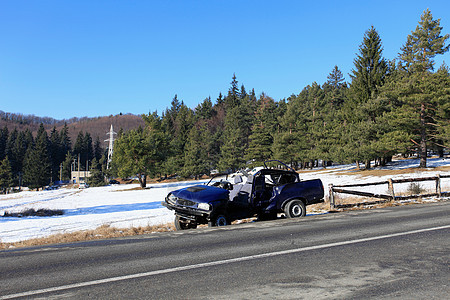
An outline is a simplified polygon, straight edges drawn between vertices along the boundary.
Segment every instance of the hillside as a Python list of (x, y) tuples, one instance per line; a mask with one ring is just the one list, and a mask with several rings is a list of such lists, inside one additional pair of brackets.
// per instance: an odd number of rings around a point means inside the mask
[[(145, 125), (141, 117), (137, 115), (128, 114), (126, 115), (120, 115), (92, 118), (84, 119), (74, 123), (68, 124), (69, 130), (69, 134), (72, 142), (74, 142), (79, 132), (81, 131), (90, 133), (91, 136), (94, 142), (98, 136), (101, 142), (102, 141), (108, 138), (107, 134), (110, 130), (110, 126), (113, 125), (114, 131), (117, 132), (122, 128), (125, 132), (126, 131), (137, 128)], [(64, 124), (57, 126), (57, 130), (61, 130)]]
[(118, 132), (121, 128), (125, 131), (146, 125), (139, 115), (128, 114), (122, 115), (114, 115), (90, 118), (86, 117), (80, 118), (73, 118), (66, 120), (58, 120), (46, 117), (39, 117), (32, 115), (11, 114), (0, 111), (0, 128), (4, 128), (6, 126), (10, 132), (16, 128), (19, 132), (29, 128), (35, 136), (41, 122), (49, 134), (54, 126), (59, 132), (63, 127), (66, 122), (69, 128), (69, 133), (72, 143), (75, 141), (79, 131), (88, 132), (91, 136), (94, 142), (98, 136), (101, 142), (106, 139), (111, 125), (113, 125), (115, 132)]

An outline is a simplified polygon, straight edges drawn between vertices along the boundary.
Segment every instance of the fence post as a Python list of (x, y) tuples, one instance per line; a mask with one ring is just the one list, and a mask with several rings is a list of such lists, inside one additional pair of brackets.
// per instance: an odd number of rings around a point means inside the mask
[(329, 196), (330, 206), (330, 210), (335, 208), (334, 198), (333, 185), (334, 184), (329, 184)]
[(441, 198), (441, 178), (440, 174), (437, 175), (436, 184), (436, 193), (438, 194), (438, 198)]
[(388, 181), (388, 186), (389, 192), (392, 198), (392, 200), (395, 200), (395, 194), (394, 189), (393, 182), (391, 178), (389, 178)]

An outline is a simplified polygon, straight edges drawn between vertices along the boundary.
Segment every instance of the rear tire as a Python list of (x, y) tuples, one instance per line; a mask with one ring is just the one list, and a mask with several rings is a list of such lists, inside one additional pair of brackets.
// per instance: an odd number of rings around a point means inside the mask
[(212, 218), (211, 219), (208, 223), (208, 227), (225, 226), (229, 225), (230, 224), (228, 219), (225, 214), (220, 214)]
[(289, 202), (285, 205), (284, 211), (287, 218), (292, 218), (303, 217), (306, 215), (306, 211), (305, 204), (300, 200), (293, 200)]

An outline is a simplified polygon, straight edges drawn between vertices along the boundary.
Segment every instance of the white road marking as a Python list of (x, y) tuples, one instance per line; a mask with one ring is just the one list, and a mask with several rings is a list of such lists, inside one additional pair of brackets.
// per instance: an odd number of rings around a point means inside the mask
[(121, 276), (102, 279), (48, 288), (7, 295), (0, 296), (0, 300), (32, 296), (40, 294), (61, 291), (70, 289), (90, 286), (119, 281), (139, 278), (152, 276), (195, 269), (239, 262), (282, 255), (291, 254), (314, 250), (353, 244), (377, 240), (426, 232), (450, 228), (450, 225), (445, 225), (437, 227), (415, 230), (397, 233), (366, 238), (345, 241), (326, 244), (293, 249), (266, 253), (229, 259), (196, 264), (171, 268)]

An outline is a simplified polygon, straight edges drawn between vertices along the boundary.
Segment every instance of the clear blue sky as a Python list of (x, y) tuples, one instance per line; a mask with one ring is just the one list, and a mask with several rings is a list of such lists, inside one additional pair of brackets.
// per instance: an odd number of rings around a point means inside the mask
[[(127, 113), (139, 114), (157, 110), (160, 115), (169, 104), (176, 93), (191, 109), (210, 95), (214, 102), (220, 92), (227, 94), (233, 74), (249, 90), (253, 87), (258, 96), (262, 91), (277, 101), (299, 92), (314, 81), (323, 84), (334, 65), (338, 66), (348, 80), (358, 48), (366, 31), (372, 25), (378, 30), (384, 46), (384, 57), (391, 59), (396, 57), (407, 36), (417, 25), (423, 11), (429, 7), (434, 18), (440, 18), (444, 33), (450, 33), (450, 0), (422, 1), (255, 1), (235, 0), (183, 1), (106, 0), (46, 1), (0, 0), (0, 110), (10, 112), (52, 117), (57, 119)], [(436, 59), (438, 68), (444, 59), (450, 65), (450, 53)]]

